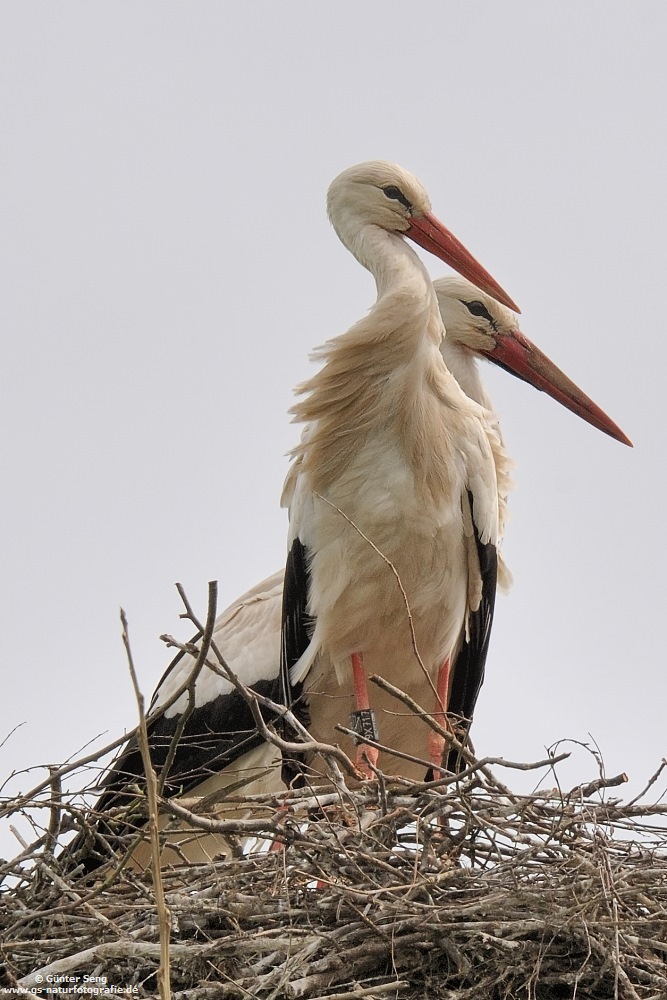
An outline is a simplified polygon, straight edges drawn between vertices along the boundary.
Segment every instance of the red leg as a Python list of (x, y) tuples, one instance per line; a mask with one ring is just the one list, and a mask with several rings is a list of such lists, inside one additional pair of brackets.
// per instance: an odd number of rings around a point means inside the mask
[[(365, 670), (363, 664), (363, 654), (357, 652), (351, 656), (354, 683), (356, 712), (370, 712), (370, 705)], [(367, 762), (376, 767), (379, 754), (379, 750), (359, 742), (357, 749), (356, 764), (360, 771), (368, 778), (373, 778), (374, 775)]]
[[(276, 820), (279, 827), (283, 826), (289, 812), (289, 810), (286, 806), (282, 805), (276, 811), (273, 818)], [(269, 849), (268, 853), (276, 853), (284, 849), (286, 845), (278, 840), (274, 840)]]
[[(451, 663), (449, 657), (442, 665), (439, 671), (436, 688), (437, 694), (433, 716), (436, 721), (444, 728), (448, 728), (446, 714), (448, 703)], [(428, 750), (429, 758), (433, 766), (433, 775), (435, 781), (442, 776), (442, 764), (445, 747), (445, 741), (442, 736), (431, 730), (428, 737)]]

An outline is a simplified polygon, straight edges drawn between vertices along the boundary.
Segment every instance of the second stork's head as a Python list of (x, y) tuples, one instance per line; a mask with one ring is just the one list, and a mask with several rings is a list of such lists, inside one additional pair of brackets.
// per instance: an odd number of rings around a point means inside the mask
[(485, 358), (552, 397), (562, 405), (589, 423), (622, 443), (631, 445), (630, 441), (615, 423), (584, 393), (535, 345), (520, 331), (517, 316), (509, 309), (500, 304), (468, 281), (455, 276), (435, 280), (434, 285), (446, 332), (442, 347), (443, 356), (448, 367), (468, 396), (488, 407), (489, 403), (474, 361), (476, 357)]

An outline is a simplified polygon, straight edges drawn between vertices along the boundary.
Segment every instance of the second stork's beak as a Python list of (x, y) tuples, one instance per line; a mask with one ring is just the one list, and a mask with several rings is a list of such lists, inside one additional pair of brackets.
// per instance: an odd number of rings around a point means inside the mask
[(538, 389), (545, 392), (562, 405), (592, 425), (620, 442), (632, 447), (632, 443), (616, 424), (551, 361), (547, 356), (518, 330), (510, 333), (496, 334), (496, 346), (491, 350), (481, 352), (492, 362)]

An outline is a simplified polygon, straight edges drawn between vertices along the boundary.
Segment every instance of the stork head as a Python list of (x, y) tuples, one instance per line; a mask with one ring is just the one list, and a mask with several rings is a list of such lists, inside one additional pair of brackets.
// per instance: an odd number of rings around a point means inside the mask
[(330, 185), (327, 198), (327, 207), (330, 220), (342, 242), (355, 252), (350, 232), (368, 226), (376, 226), (388, 232), (407, 237), (448, 264), (495, 299), (518, 311), (518, 307), (490, 275), (432, 213), (429, 198), (419, 180), (405, 169), (386, 161), (370, 161), (344, 170)]
[(615, 423), (557, 367), (553, 362), (520, 331), (516, 315), (466, 280), (456, 277), (447, 277), (433, 282), (446, 331), (442, 352), (448, 366), (468, 394), (482, 402), (478, 395), (465, 384), (466, 378), (470, 379), (474, 391), (473, 375), (463, 361), (462, 352), (470, 358), (475, 355), (485, 358), (538, 389), (545, 392), (575, 414), (620, 442), (631, 446), (631, 442)]

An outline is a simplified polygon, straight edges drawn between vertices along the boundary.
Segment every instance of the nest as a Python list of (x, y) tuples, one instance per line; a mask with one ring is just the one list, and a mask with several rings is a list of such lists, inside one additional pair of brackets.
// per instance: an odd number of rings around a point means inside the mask
[[(462, 774), (428, 786), (384, 777), (351, 790), (339, 776), (331, 787), (291, 792), (283, 801), (256, 799), (257, 820), (239, 821), (235, 828), (239, 839), (252, 830), (278, 843), (280, 850), (258, 849), (207, 864), (165, 870), (158, 905), (152, 879), (111, 864), (88, 882), (59, 863), (58, 841), (67, 810), (80, 815), (51, 785), (5, 804), (5, 813), (28, 811), (38, 839), (0, 869), (4, 884), (0, 894), (1, 986), (52, 994), (157, 996), (158, 992), (189, 1000), (229, 997), (288, 998), (387, 998), (592, 1000), (665, 998), (667, 989), (667, 807), (644, 801), (665, 762), (638, 798), (624, 804), (609, 791), (625, 779), (599, 777), (566, 793), (558, 789), (516, 795), (498, 776), (506, 762), (472, 761)], [(46, 810), (48, 819), (39, 830), (36, 809)], [(555, 756), (529, 767), (555, 767)]]
[[(667, 763), (663, 762), (639, 795), (627, 802), (611, 797), (626, 775), (607, 777), (596, 753), (597, 777), (564, 793), (558, 778), (558, 764), (569, 754), (559, 753), (533, 764), (512, 764), (501, 759), (478, 759), (408, 697), (379, 678), (373, 678), (454, 747), (464, 769), (427, 785), (375, 771), (376, 780), (355, 784), (356, 767), (339, 748), (316, 743), (290, 711), (243, 687), (214, 645), (215, 591), (211, 590), (206, 627), (200, 625), (182, 593), (188, 617), (199, 630), (200, 645), (165, 641), (192, 655), (193, 667), (181, 690), (192, 690), (203, 664), (230, 680), (251, 706), (259, 735), (289, 755), (305, 749), (325, 762), (332, 784), (291, 790), (280, 797), (242, 797), (245, 819), (216, 820), (206, 799), (184, 805), (159, 797), (159, 784), (152, 768), (146, 721), (122, 614), (126, 650), (139, 708), (138, 739), (147, 776), (145, 791), (128, 809), (147, 807), (153, 858), (159, 858), (157, 811), (170, 812), (195, 828), (226, 835), (228, 856), (138, 875), (128, 865), (137, 833), (92, 877), (84, 874), (85, 836), (62, 849), (72, 829), (90, 833), (113, 829), (114, 816), (97, 817), (89, 804), (97, 786), (89, 771), (124, 740), (54, 770), (30, 792), (0, 800), (0, 817), (33, 830), (32, 843), (22, 838), (19, 856), (0, 865), (0, 987), (7, 995), (177, 997), (181, 1000), (253, 997), (280, 1000), (376, 997), (416, 1000), (665, 1000), (667, 990), (667, 806), (648, 798)], [(508, 769), (545, 770), (556, 788), (516, 794), (498, 775)], [(296, 733), (297, 742), (288, 742), (263, 720), (260, 703)], [(78, 792), (61, 790), (78, 773), (88, 779)], [(390, 765), (394, 750), (377, 745)]]

